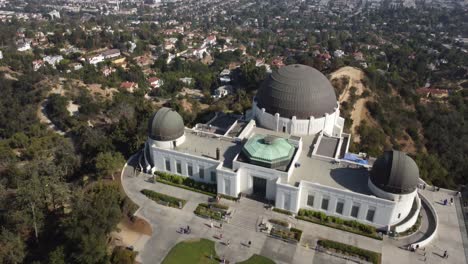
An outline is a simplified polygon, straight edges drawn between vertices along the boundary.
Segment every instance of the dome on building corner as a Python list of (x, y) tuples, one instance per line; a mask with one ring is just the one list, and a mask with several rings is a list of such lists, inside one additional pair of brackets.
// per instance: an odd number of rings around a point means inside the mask
[(335, 91), (329, 80), (319, 71), (307, 65), (293, 64), (281, 68), (273, 72), (263, 83), (259, 89), (256, 98), (259, 109), (265, 108), (265, 111), (273, 115), (277, 113), (281, 116), (291, 118), (293, 115), (300, 119), (307, 119), (312, 116), (317, 118), (334, 112), (337, 105), (337, 100)]
[(175, 140), (179, 138), (184, 135), (184, 123), (182, 117), (175, 111), (167, 107), (163, 107), (156, 112), (150, 119), (148, 125), (148, 135), (151, 139), (159, 141), (170, 141)]
[(417, 165), (414, 160), (403, 152), (394, 150), (392, 151), (387, 151), (374, 162), (370, 175), (370, 180), (375, 186), (384, 191), (396, 194), (407, 194), (412, 192), (416, 189), (419, 182), (419, 170)]

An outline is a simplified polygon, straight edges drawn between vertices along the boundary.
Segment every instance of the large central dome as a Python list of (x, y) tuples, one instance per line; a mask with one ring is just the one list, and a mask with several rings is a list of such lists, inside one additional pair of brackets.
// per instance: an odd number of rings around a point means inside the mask
[(319, 71), (309, 66), (297, 64), (293, 64), (281, 68), (273, 72), (264, 82), (258, 91), (256, 98), (258, 108), (265, 108), (265, 111), (273, 115), (277, 113), (281, 116), (290, 118), (294, 116), (299, 119), (307, 119), (312, 116), (317, 118), (334, 112), (337, 105), (336, 95), (334, 89), (328, 79)]

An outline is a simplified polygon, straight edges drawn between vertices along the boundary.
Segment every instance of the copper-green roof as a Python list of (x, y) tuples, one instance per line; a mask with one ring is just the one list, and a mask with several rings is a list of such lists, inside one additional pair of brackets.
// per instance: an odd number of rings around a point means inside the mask
[(246, 142), (243, 148), (243, 152), (252, 163), (259, 165), (268, 167), (275, 168), (288, 165), (295, 151), (295, 147), (289, 143), (286, 139), (282, 138), (264, 135), (255, 135)]

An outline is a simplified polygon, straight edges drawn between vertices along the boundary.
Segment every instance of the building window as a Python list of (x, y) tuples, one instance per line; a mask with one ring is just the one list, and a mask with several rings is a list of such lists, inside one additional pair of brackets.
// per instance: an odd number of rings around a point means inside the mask
[(204, 168), (203, 167), (199, 167), (199, 177), (200, 179), (204, 179)]
[(176, 170), (178, 174), (182, 174), (182, 165), (180, 161), (177, 161), (176, 164)]
[(355, 218), (357, 218), (359, 213), (359, 206), (358, 204), (354, 204), (352, 207), (351, 212), (351, 216)]
[(328, 210), (329, 200), (329, 198), (322, 198), (322, 200), (321, 209), (326, 210)]
[(216, 171), (211, 171), (210, 176), (211, 176), (211, 180), (212, 182), (216, 182)]
[(340, 200), (337, 202), (336, 209), (336, 213), (339, 214), (343, 214), (344, 204), (344, 200)]
[(367, 210), (366, 220), (370, 222), (373, 222), (374, 220), (375, 212), (376, 208), (374, 207), (369, 207), (368, 212)]
[(187, 172), (188, 176), (192, 177), (193, 175), (193, 168), (192, 164), (188, 164), (187, 167)]
[(171, 167), (170, 160), (169, 159), (165, 159), (165, 167), (166, 171), (171, 171)]
[(314, 205), (314, 195), (308, 195), (307, 201), (307, 205), (311, 207), (315, 206)]

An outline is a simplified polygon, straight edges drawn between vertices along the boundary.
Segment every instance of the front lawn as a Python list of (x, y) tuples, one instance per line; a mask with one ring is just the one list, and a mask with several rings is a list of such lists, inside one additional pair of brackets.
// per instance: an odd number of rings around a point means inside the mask
[[(162, 264), (183, 264), (187, 263), (194, 264), (217, 264), (221, 262), (217, 255), (215, 251), (215, 242), (207, 239), (200, 239), (196, 240), (184, 241), (179, 243), (173, 247), (162, 262)], [(274, 264), (275, 262), (268, 258), (255, 254), (253, 256), (238, 264)]]
[(163, 261), (162, 264), (180, 264), (184, 263), (199, 264), (205, 263), (210, 264), (218, 264), (217, 256), (215, 250), (215, 245), (214, 241), (209, 240), (205, 239), (199, 239), (201, 240), (186, 241), (178, 243), (177, 245), (173, 247)]
[(272, 260), (266, 257), (260, 255), (254, 254), (253, 256), (246, 260), (242, 262), (237, 263), (239, 264), (274, 264), (276, 263)]

